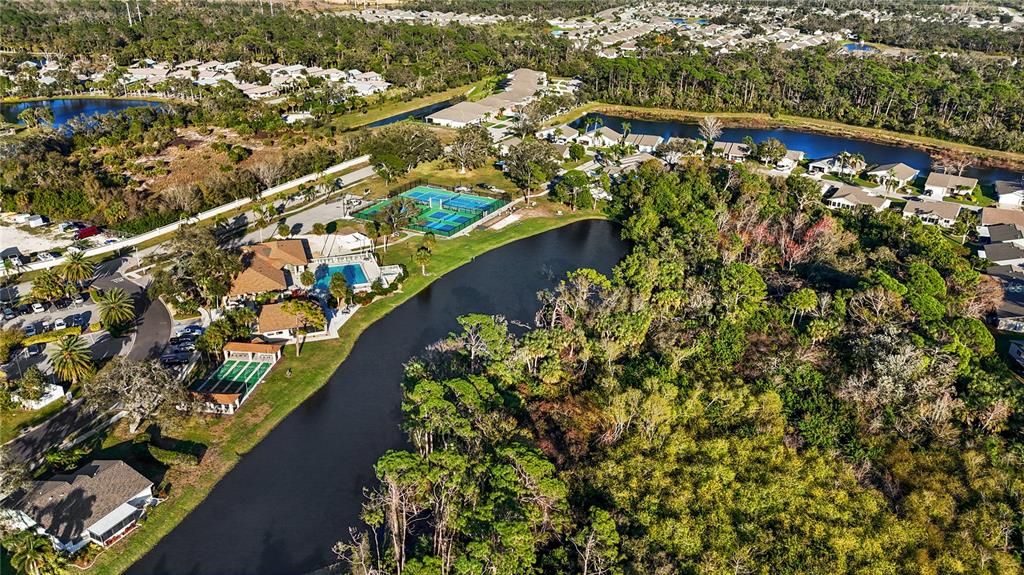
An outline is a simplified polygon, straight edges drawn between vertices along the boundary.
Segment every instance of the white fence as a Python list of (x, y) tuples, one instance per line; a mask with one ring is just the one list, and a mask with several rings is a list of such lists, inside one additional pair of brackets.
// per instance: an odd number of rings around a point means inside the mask
[[(230, 212), (252, 202), (252, 198), (242, 198), (200, 213), (196, 215), (133, 237), (89, 249), (84, 252), (87, 257), (91, 257), (103, 255), (134, 246), (178, 230), (184, 225), (191, 224), (214, 218), (222, 214)], [(322, 178), (368, 162), (370, 156), (364, 155), (335, 165), (321, 171), (294, 179), (265, 190), (259, 194), (260, 199), (270, 197), (288, 189)], [(63, 264), (64, 258), (60, 257), (53, 260), (32, 262), (19, 268), (17, 273), (47, 269)]]

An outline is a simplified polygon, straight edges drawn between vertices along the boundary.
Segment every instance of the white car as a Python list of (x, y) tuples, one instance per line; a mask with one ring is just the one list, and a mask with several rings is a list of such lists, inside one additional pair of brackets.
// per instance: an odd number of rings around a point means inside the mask
[(54, 321), (54, 329), (57, 330), (65, 329), (67, 326), (65, 319), (61, 318), (58, 319)]
[(37, 256), (38, 260), (46, 262), (46, 261), (50, 261), (54, 260), (54, 256), (51, 253), (47, 252), (41, 252), (37, 254)]
[(38, 302), (36, 302), (32, 304), (32, 308), (33, 312), (37, 313), (41, 313), (45, 311), (45, 308), (42, 303)]
[(76, 294), (73, 299), (73, 303), (77, 305), (80, 305), (84, 303), (84, 299), (82, 295), (80, 294)]

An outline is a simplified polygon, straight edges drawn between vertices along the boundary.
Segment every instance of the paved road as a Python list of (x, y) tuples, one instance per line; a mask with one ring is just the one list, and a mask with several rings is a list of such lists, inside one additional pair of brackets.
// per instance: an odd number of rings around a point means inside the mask
[[(112, 338), (107, 334), (95, 335), (91, 347), (94, 359), (101, 361), (125, 352), (130, 359), (141, 360), (158, 357), (170, 337), (173, 323), (167, 308), (159, 301), (150, 301), (143, 288), (115, 273), (124, 262), (113, 260), (100, 266), (94, 285), (102, 289), (117, 287), (124, 289), (134, 297), (138, 321), (134, 337)], [(100, 415), (79, 400), (74, 402), (44, 423), (4, 445), (11, 457), (20, 462), (37, 463), (49, 450), (58, 445), (71, 434), (84, 429), (95, 423)], [(24, 357), (13, 364), (9, 371), (16, 371), (35, 364), (47, 372), (50, 360), (45, 353), (31, 357)]]

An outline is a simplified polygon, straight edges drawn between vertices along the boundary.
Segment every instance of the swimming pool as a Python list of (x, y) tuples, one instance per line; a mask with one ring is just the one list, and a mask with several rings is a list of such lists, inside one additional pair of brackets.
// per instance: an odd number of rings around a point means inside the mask
[(361, 264), (357, 263), (351, 263), (349, 264), (333, 265), (321, 266), (316, 272), (316, 280), (314, 287), (325, 292), (329, 289), (331, 278), (334, 274), (339, 273), (343, 276), (350, 287), (368, 284), (369, 282)]

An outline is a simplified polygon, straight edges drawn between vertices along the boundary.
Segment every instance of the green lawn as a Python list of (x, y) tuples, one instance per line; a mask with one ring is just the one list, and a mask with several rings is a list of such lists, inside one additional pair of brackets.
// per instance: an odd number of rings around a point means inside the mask
[[(143, 527), (99, 556), (88, 572), (100, 574), (120, 574), (148, 551), (198, 505), (225, 474), (287, 415), (325, 383), (349, 353), (360, 334), (369, 326), (444, 274), (470, 261), (478, 255), (508, 243), (577, 221), (604, 217), (598, 211), (579, 211), (556, 217), (533, 218), (517, 222), (499, 231), (477, 230), (460, 238), (438, 241), (427, 269), (428, 276), (421, 275), (410, 257), (419, 245), (415, 238), (392, 247), (384, 256), (385, 263), (404, 263), (410, 268), (410, 275), (400, 291), (360, 309), (345, 325), (339, 339), (305, 345), (300, 358), (296, 358), (294, 345), (287, 347), (284, 358), (236, 415), (222, 418), (204, 416), (165, 431), (165, 435), (210, 446), (201, 464), (195, 469), (178, 472), (172, 468), (169, 479), (173, 486), (169, 499), (154, 510)], [(293, 371), (290, 379), (284, 375), (289, 368)]]
[(65, 406), (66, 402), (63, 398), (39, 410), (32, 411), (17, 409), (10, 412), (4, 412), (0, 418), (0, 443), (5, 443), (16, 437), (21, 430), (39, 424), (56, 413)]

